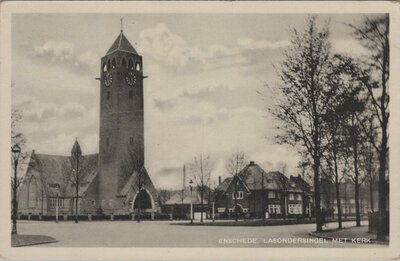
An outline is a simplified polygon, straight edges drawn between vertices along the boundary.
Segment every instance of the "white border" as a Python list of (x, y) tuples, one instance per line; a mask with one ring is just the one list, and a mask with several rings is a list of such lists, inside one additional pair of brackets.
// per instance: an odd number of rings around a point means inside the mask
[[(374, 1), (368, 2), (354, 1), (338, 2), (318, 1), (306, 2), (172, 2), (90, 2), (34, 2), (23, 1), (19, 2), (3, 2), (0, 7), (1, 31), (0, 104), (0, 167), (1, 171), (0, 196), (0, 258), (47, 259), (53, 258), (62, 259), (155, 259), (285, 259), (376, 259), (399, 258), (400, 250), (399, 230), (400, 210), (399, 206), (400, 200), (397, 184), (400, 184), (399, 175), (400, 170), (398, 158), (400, 154), (399, 132), (400, 120), (399, 114), (400, 94), (399, 86), (400, 80), (399, 52), (400, 20), (399, 4), (392, 2)], [(386, 248), (343, 248), (337, 249), (305, 248), (147, 248), (10, 248), (10, 187), (7, 181), (11, 172), (9, 152), (10, 146), (10, 111), (11, 55), (11, 14), (16, 13), (127, 13), (127, 9), (131, 13), (281, 13), (390, 13), (391, 74), (390, 81), (390, 135), (390, 182), (391, 186), (390, 193), (390, 246)]]

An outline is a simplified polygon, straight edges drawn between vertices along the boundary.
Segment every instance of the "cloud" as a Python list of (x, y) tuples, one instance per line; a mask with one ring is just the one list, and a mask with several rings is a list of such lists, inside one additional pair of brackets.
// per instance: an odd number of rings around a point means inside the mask
[(171, 109), (174, 105), (175, 104), (171, 101), (173, 100), (167, 100), (169, 99), (164, 100), (155, 98), (153, 99), (155, 107), (159, 109), (160, 110), (166, 110)]
[(34, 48), (35, 56), (49, 58), (52, 62), (56, 62), (60, 61), (62, 62), (71, 60), (73, 56), (74, 51), (74, 47), (72, 43), (61, 41), (55, 41), (51, 40), (46, 42), (41, 46), (35, 46)]
[(254, 39), (247, 37), (243, 37), (238, 39), (238, 45), (242, 48), (246, 50), (261, 50), (266, 49), (273, 50), (281, 48), (285, 48), (289, 46), (290, 42), (286, 40), (282, 41), (270, 42), (272, 41), (262, 40), (258, 41)]
[(206, 48), (201, 48), (197, 46), (190, 46), (186, 40), (181, 36), (171, 31), (166, 24), (160, 23), (154, 27), (143, 30), (140, 34), (140, 43), (137, 49), (142, 53), (150, 55), (156, 60), (164, 63), (169, 66), (180, 68), (186, 65), (190, 62), (199, 63), (207, 70), (221, 68), (230, 67), (249, 63), (250, 60), (247, 58), (247, 54), (253, 51), (266, 50), (273, 51), (287, 46), (290, 41), (279, 41), (273, 42), (266, 40), (257, 40), (247, 37), (240, 37), (235, 44), (228, 46), (220, 44), (212, 44)]
[(355, 39), (348, 38), (344, 39), (332, 39), (332, 49), (336, 52), (338, 53), (351, 55), (355, 56), (359, 56), (368, 55), (369, 51), (359, 43), (360, 42)]
[(185, 65), (190, 56), (190, 50), (186, 42), (183, 38), (178, 35), (171, 32), (168, 27), (164, 24), (160, 23), (153, 28), (143, 30), (140, 34), (140, 43), (138, 47), (139, 51), (145, 53), (150, 54), (158, 61), (164, 61), (168, 65), (174, 65), (181, 66)]
[(99, 59), (98, 55), (91, 51), (87, 51), (82, 53), (77, 53), (75, 45), (72, 43), (64, 41), (59, 41), (49, 40), (41, 45), (34, 46), (32, 52), (32, 57), (36, 58), (40, 58), (44, 62), (48, 62), (54, 64), (66, 65), (72, 68), (79, 69), (76, 71), (85, 71), (90, 68), (94, 68), (96, 66)]

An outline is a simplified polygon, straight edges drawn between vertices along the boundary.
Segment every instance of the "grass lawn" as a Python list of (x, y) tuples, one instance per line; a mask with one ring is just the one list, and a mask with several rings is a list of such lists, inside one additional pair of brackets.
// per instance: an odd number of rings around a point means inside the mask
[(40, 235), (22, 235), (16, 234), (18, 235), (12, 235), (12, 244), (11, 242), (12, 247), (18, 247), (34, 245), (40, 244), (51, 243), (57, 242), (57, 240), (52, 237), (48, 236)]

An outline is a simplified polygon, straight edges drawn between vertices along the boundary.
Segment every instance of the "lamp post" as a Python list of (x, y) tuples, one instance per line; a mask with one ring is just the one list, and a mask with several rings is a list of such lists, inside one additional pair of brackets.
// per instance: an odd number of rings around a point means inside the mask
[(191, 194), (190, 201), (190, 224), (193, 224), (193, 209), (192, 194), (193, 186), (193, 182), (191, 179), (189, 183), (190, 189), (190, 196)]
[(13, 194), (13, 204), (12, 221), (13, 225), (12, 226), (12, 234), (17, 234), (17, 224), (16, 226), (17, 220), (17, 181), (17, 172), (18, 162), (21, 151), (21, 149), (18, 144), (15, 144), (11, 149), (13, 157), (14, 163), (14, 175)]

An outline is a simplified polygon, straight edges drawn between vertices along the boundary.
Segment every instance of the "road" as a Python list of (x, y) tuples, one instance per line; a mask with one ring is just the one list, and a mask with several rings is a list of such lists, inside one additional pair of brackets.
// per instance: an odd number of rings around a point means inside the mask
[[(334, 243), (309, 236), (309, 232), (315, 230), (315, 224), (308, 224), (277, 226), (249, 227), (203, 226), (193, 226), (181, 225), (182, 222), (154, 221), (143, 221), (139, 223), (132, 221), (113, 221), (81, 222), (77, 224), (70, 222), (63, 222), (57, 223), (53, 222), (22, 221), (18, 222), (18, 230), (20, 234), (26, 234), (47, 235), (55, 238), (60, 242), (43, 245), (39, 245), (34, 247), (384, 247), (386, 246), (372, 244)], [(344, 227), (354, 226), (356, 222), (345, 222)], [(337, 224), (329, 223), (328, 228), (335, 228)]]

